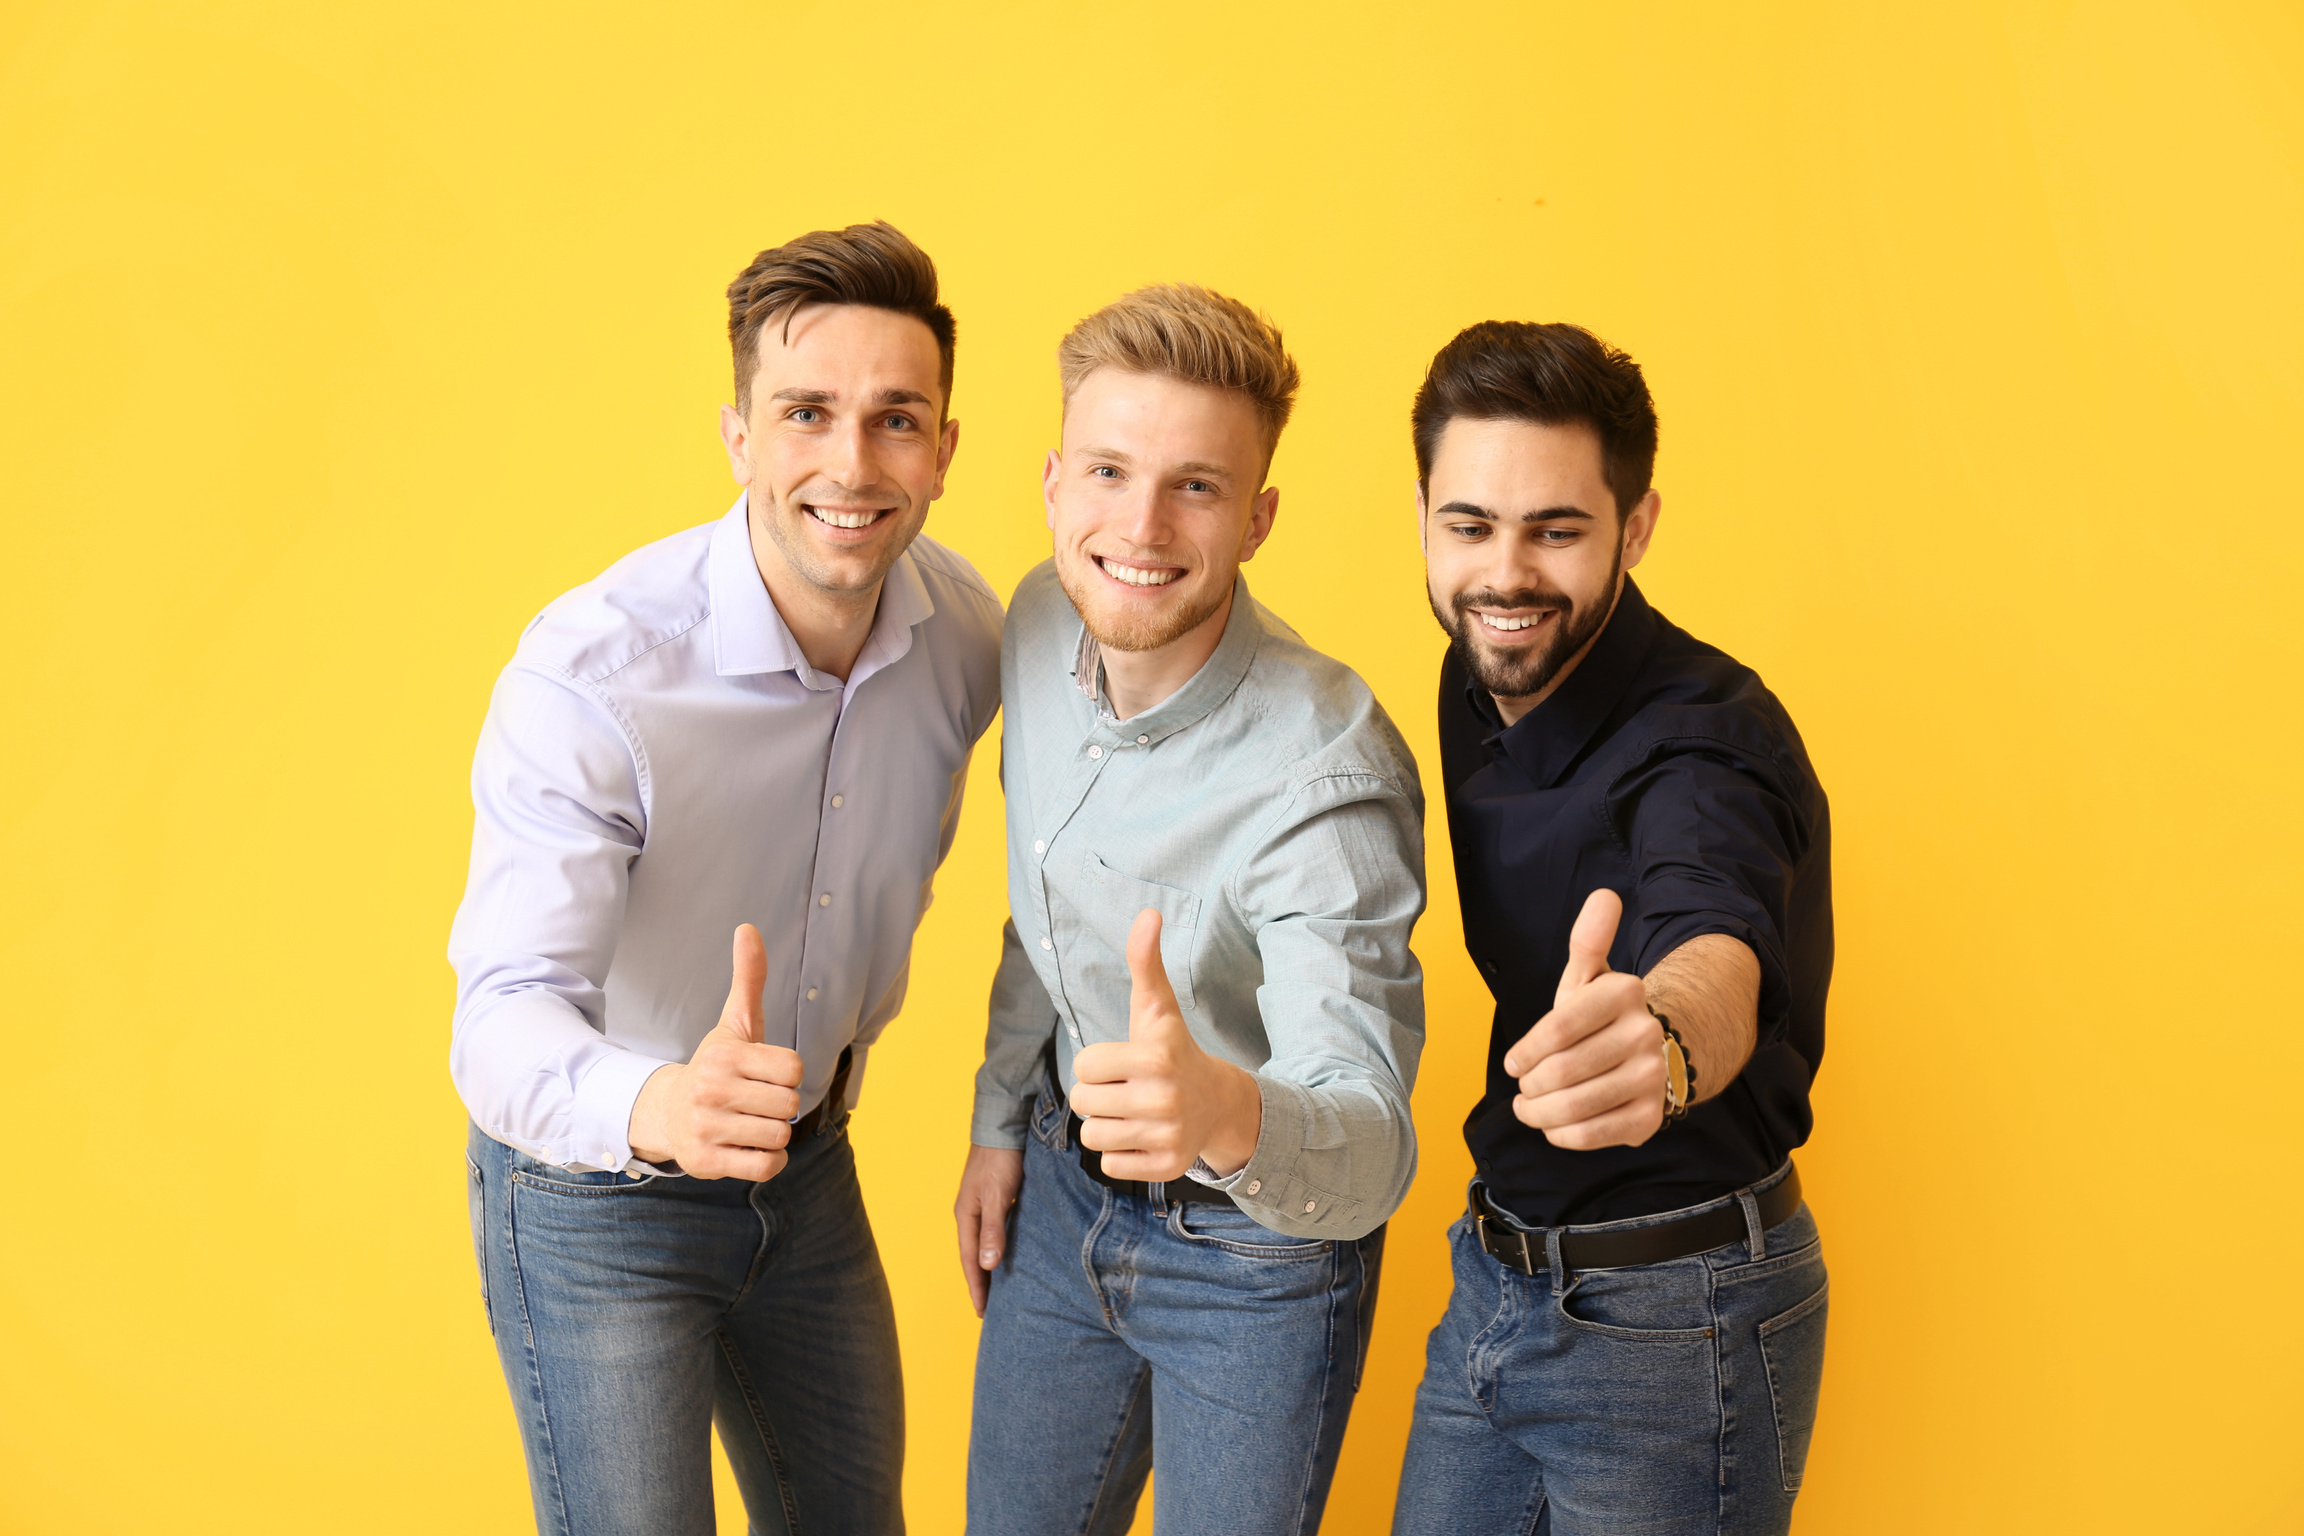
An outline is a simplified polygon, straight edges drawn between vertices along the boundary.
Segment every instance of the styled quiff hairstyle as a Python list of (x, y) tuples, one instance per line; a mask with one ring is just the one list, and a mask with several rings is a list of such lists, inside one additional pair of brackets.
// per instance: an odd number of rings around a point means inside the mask
[(1586, 424), (1599, 438), (1604, 480), (1615, 499), (1620, 521), (1651, 488), (1659, 421), (1640, 367), (1625, 353), (1574, 324), (1488, 321), (1464, 329), (1436, 355), (1413, 401), (1411, 423), (1420, 484), (1428, 481), (1439, 441), (1448, 423), (1458, 418), (1526, 421), (1545, 425)]
[(726, 289), (738, 411), (749, 414), (751, 381), (758, 368), (758, 340), (764, 328), (782, 318), (788, 331), (792, 315), (808, 304), (861, 305), (918, 318), (933, 333), (940, 352), (939, 385), (948, 411), (954, 373), (956, 322), (950, 309), (939, 302), (936, 267), (924, 251), (886, 221), (811, 232), (775, 248), (760, 252)]
[(1089, 375), (1103, 368), (1167, 377), (1242, 394), (1257, 409), (1267, 467), (1291, 412), (1301, 376), (1274, 321), (1243, 303), (1194, 284), (1166, 284), (1144, 288), (1120, 298), (1079, 322), (1060, 344), (1057, 354), (1066, 405)]

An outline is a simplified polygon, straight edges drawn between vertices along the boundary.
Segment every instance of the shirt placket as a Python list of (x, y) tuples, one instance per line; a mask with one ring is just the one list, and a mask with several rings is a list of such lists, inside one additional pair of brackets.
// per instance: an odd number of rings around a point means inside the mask
[(841, 961), (839, 939), (848, 919), (840, 904), (854, 893), (838, 890), (838, 870), (859, 868), (858, 860), (842, 858), (862, 807), (851, 806), (845, 778), (846, 755), (843, 751), (844, 689), (828, 691), (833, 714), (825, 750), (810, 889), (801, 948), (800, 976), (792, 979), (795, 990), (793, 1048), (802, 1055), (809, 1077), (830, 1068), (830, 1060), (818, 1061), (809, 1047), (819, 1045), (828, 979)]

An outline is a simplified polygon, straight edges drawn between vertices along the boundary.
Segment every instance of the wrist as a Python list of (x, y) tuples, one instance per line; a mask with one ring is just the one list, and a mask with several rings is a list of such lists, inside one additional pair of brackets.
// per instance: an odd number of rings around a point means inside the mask
[(1262, 1093), (1254, 1075), (1232, 1064), (1219, 1062), (1219, 1099), (1223, 1106), (1198, 1157), (1223, 1178), (1239, 1171), (1253, 1158), (1261, 1134)]
[(669, 1163), (677, 1161), (671, 1142), (666, 1111), (682, 1067), (669, 1062), (652, 1072), (643, 1082), (633, 1104), (627, 1126), (627, 1143), (634, 1157), (644, 1162)]

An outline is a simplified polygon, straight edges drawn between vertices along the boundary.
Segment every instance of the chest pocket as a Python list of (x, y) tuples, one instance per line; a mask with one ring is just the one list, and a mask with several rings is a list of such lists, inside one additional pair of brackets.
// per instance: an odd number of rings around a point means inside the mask
[[(1088, 898), (1083, 916), (1097, 936), (1116, 956), (1119, 972), (1117, 981), (1124, 994), (1130, 982), (1125, 964), (1128, 937), (1138, 913), (1149, 907), (1162, 916), (1161, 956), (1167, 977), (1188, 1017), (1197, 1010), (1191, 970), (1202, 904), (1198, 894), (1124, 874), (1090, 852), (1085, 861), (1083, 886)], [(1126, 1020), (1116, 1022), (1124, 1034)]]

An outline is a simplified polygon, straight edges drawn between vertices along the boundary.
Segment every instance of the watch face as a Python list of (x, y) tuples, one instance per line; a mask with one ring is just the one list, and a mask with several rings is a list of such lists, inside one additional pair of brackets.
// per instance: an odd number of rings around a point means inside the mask
[(1667, 1069), (1667, 1092), (1670, 1103), (1676, 1108), (1685, 1107), (1689, 1100), (1689, 1087), (1686, 1055), (1677, 1040), (1667, 1035), (1663, 1046)]

